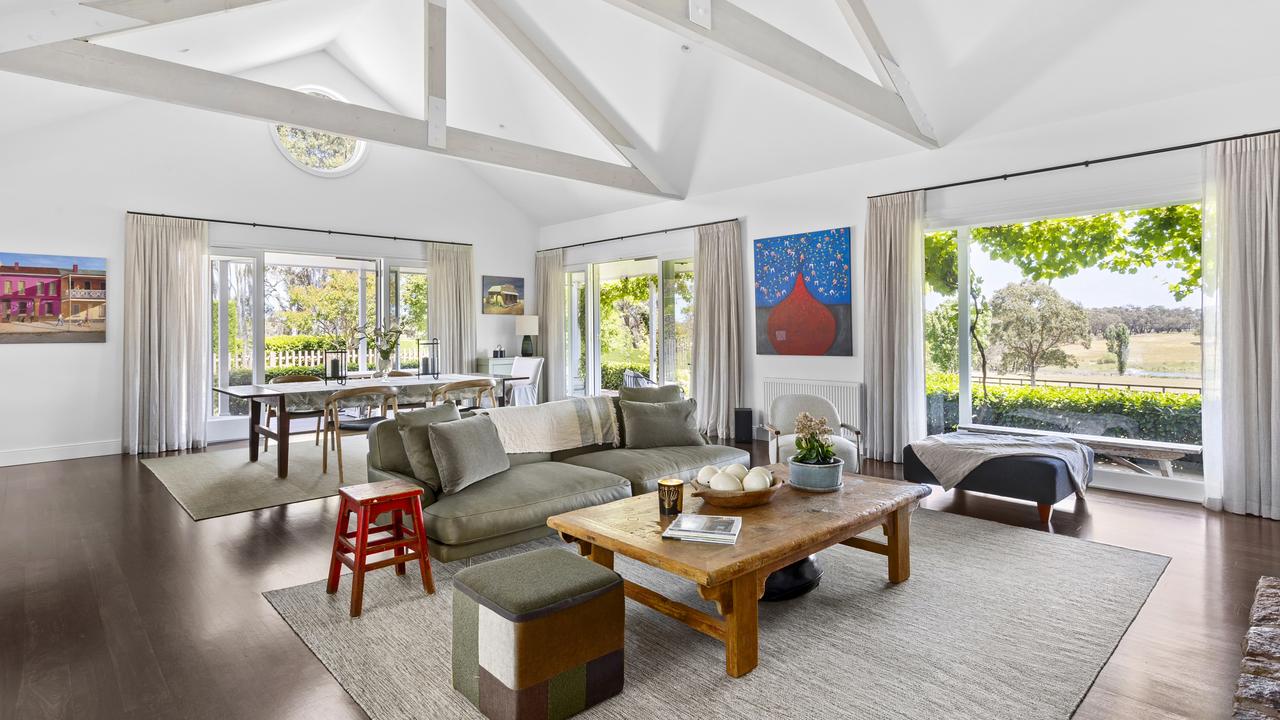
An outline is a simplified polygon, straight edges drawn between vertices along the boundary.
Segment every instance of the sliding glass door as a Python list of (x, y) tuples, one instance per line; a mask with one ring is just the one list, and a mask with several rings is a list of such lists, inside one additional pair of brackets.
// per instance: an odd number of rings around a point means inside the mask
[(692, 373), (691, 364), (694, 266), (691, 259), (661, 260), (655, 257), (594, 263), (566, 272), (566, 378), (569, 395), (612, 394), (622, 388), (628, 376), (639, 382), (679, 383), (688, 391)]
[[(211, 362), (212, 388), (254, 383), (257, 364), (254, 317), (257, 304), (255, 288), (255, 258), (224, 255), (210, 255)], [(248, 414), (248, 403), (214, 392), (210, 399), (211, 414), (215, 417)]]

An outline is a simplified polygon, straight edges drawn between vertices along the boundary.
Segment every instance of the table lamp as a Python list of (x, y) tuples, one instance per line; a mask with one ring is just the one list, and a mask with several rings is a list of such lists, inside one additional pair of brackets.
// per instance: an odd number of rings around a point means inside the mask
[(530, 357), (534, 355), (534, 348), (533, 337), (539, 335), (539, 318), (535, 315), (525, 315), (516, 317), (516, 334), (523, 336), (521, 355), (525, 357)]

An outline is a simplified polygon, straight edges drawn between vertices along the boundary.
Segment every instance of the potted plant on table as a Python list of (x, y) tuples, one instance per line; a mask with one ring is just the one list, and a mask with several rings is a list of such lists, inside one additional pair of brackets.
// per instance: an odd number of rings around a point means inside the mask
[(365, 325), (360, 330), (360, 339), (367, 341), (369, 345), (376, 353), (376, 370), (373, 377), (381, 378), (387, 376), (391, 368), (392, 358), (398, 347), (403, 331), (397, 321), (385, 327)]
[(795, 421), (795, 454), (789, 458), (790, 474), (790, 483), (799, 489), (826, 492), (837, 490), (843, 485), (841, 479), (844, 461), (836, 456), (835, 445), (830, 441), (831, 429), (826, 418), (816, 418), (808, 413), (801, 413)]

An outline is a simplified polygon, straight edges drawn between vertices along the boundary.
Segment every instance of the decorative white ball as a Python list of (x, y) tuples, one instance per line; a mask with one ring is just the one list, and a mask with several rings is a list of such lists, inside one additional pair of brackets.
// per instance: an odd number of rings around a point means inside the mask
[(720, 472), (719, 469), (713, 466), (708, 465), (701, 468), (697, 476), (697, 479), (700, 484), (709, 485), (712, 478)]
[(768, 489), (772, 483), (771, 479), (760, 473), (748, 473), (747, 477), (743, 480), (742, 484), (744, 491), (758, 491)]
[(720, 472), (711, 479), (710, 484), (711, 489), (721, 491), (741, 491), (743, 488), (742, 484), (737, 477), (727, 472)]
[(744, 465), (735, 463), (725, 468), (723, 472), (730, 474), (740, 481), (747, 476), (748, 470)]
[(773, 478), (772, 472), (767, 467), (761, 466), (750, 468), (748, 475), (757, 474), (762, 476), (771, 481)]

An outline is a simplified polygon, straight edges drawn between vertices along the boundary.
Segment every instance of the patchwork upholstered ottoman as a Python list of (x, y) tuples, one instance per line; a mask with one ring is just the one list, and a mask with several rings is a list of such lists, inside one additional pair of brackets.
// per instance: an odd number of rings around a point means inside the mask
[(497, 720), (558, 720), (575, 714), (621, 692), (623, 679), (624, 601), (622, 580), (616, 573), (569, 552), (548, 548), (477, 565), (458, 572), (453, 581), (453, 627), (452, 666), (453, 686), (488, 717)]

